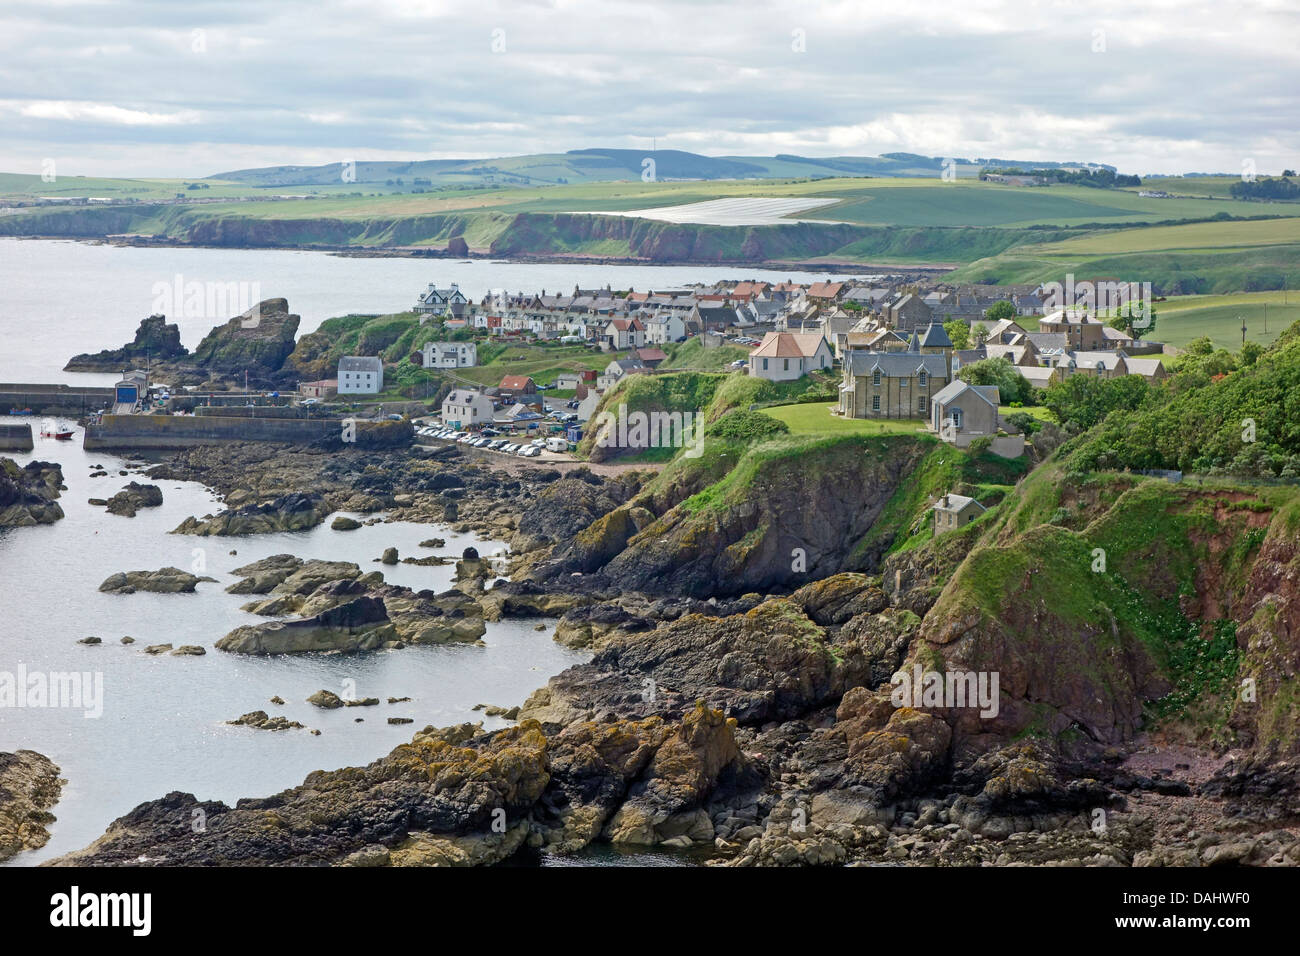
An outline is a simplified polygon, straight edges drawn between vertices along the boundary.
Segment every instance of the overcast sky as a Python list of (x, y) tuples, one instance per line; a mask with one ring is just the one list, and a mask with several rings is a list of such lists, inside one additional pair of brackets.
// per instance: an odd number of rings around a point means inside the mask
[(969, 0), (958, 2), (705, 2), (698, 0), (263, 0), (259, 2), (6, 0), (0, 6), (0, 171), (40, 173), (42, 159), (55, 158), (59, 174), (198, 176), (253, 166), (365, 159), (484, 157), (598, 146), (679, 148), (713, 155), (867, 155), (907, 150), (929, 155), (1099, 161), (1136, 172), (1239, 171), (1249, 158), (1262, 174), (1300, 166), (1300, 0), (1094, 2)]

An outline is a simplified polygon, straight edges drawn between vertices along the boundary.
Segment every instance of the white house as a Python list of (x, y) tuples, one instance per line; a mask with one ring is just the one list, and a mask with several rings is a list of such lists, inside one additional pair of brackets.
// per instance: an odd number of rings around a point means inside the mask
[(603, 334), (610, 349), (619, 350), (641, 348), (646, 344), (646, 328), (639, 320), (635, 319), (613, 319), (605, 326)]
[(476, 344), (472, 342), (428, 342), (423, 347), (423, 367), (428, 368), (461, 368), (474, 367), (477, 363)]
[(685, 335), (685, 325), (682, 317), (668, 310), (664, 310), (647, 318), (645, 322), (646, 331), (645, 336), (645, 343), (653, 345), (664, 345), (675, 342)]
[(617, 384), (626, 375), (644, 373), (648, 371), (647, 366), (638, 358), (633, 358), (611, 361), (604, 371), (597, 377), (597, 387), (602, 390), (610, 388)]
[(446, 289), (438, 289), (432, 282), (424, 293), (419, 294), (414, 310), (419, 313), (442, 314), (446, 312), (451, 305), (466, 305), (468, 301), (456, 283)]
[(591, 388), (580, 402), (576, 412), (579, 422), (589, 421), (595, 413), (597, 407), (606, 390), (599, 388)]
[(763, 342), (750, 353), (748, 370), (749, 374), (772, 381), (788, 381), (797, 379), (815, 370), (829, 368), (834, 364), (834, 358), (824, 336), (820, 333), (769, 332), (765, 336)]
[(340, 359), (338, 367), (337, 388), (338, 394), (376, 394), (383, 390), (383, 366), (380, 358), (364, 356), (345, 356)]
[(462, 429), (492, 422), (494, 413), (494, 407), (491, 399), (479, 391), (464, 389), (452, 390), (444, 399), (441, 408), (441, 417), (444, 424)]

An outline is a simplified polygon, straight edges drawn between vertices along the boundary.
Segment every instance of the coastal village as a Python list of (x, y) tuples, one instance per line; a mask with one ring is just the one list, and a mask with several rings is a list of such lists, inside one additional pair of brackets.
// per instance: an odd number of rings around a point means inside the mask
[[(227, 363), (222, 384), (170, 385), (168, 357), (188, 361), (166, 316), (151, 316), (123, 351), (73, 358), (68, 369), (107, 367), (141, 354), (141, 341), (170, 337), (159, 366), (124, 370), (113, 389), (69, 391), (70, 386), (0, 386), (0, 404), (81, 402), (87, 448), (162, 449), (216, 441), (321, 440), (343, 419), (368, 427), (404, 425), (415, 442), (454, 442), (489, 453), (554, 462), (586, 459), (593, 449), (582, 441), (599, 414), (615, 415), (621, 385), (639, 376), (670, 376), (701, 369), (781, 384), (808, 383), (805, 393), (790, 392), (779, 404), (807, 404), (832, 419), (908, 425), (964, 450), (977, 441), (1005, 459), (1026, 455), (1024, 407), (1037, 405), (1042, 390), (1076, 375), (1106, 379), (1135, 375), (1152, 384), (1166, 378), (1161, 343), (1148, 341), (1117, 308), (1104, 318), (1090, 299), (1048, 312), (1045, 287), (920, 286), (911, 275), (879, 275), (857, 281), (777, 282), (750, 280), (642, 291), (574, 288), (571, 293), (494, 291), (474, 301), (457, 286), (431, 283), (416, 296), (406, 334), (413, 346), (394, 362), (391, 347), (369, 354), (341, 354), (326, 378), (293, 381), (293, 360), (309, 337), (294, 341), (297, 320), (283, 300), (269, 300), (214, 331), (237, 342), (279, 336), (280, 350), (251, 374)], [(505, 351), (557, 358), (543, 373), (512, 374), (507, 363), (482, 360)], [(647, 452), (650, 441), (619, 449), (615, 433), (602, 431), (598, 460)], [(0, 438), (11, 450), (32, 446), (21, 425), (10, 424)], [(987, 373), (991, 367), (1018, 383), (1016, 396), (1003, 395)], [(393, 377), (405, 365), (407, 387), (394, 389)], [(196, 354), (218, 354), (206, 338)], [(703, 409), (662, 409), (701, 417)], [(684, 353), (693, 357), (687, 366), (673, 360)], [(159, 415), (177, 419), (155, 428)]]

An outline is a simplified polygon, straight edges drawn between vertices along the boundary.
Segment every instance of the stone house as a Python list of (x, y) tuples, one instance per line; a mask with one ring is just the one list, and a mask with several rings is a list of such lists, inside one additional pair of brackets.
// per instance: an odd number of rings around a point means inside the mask
[(949, 373), (949, 358), (942, 354), (923, 354), (914, 351), (896, 352), (870, 352), (851, 350), (845, 355), (843, 376), (839, 392), (839, 415), (850, 418), (899, 418), (928, 419), (932, 399), (947, 384)]
[(932, 506), (934, 517), (934, 535), (952, 530), (970, 523), (987, 509), (973, 498), (954, 494), (945, 494)]
[(999, 423), (1000, 392), (996, 386), (981, 386), (971, 385), (958, 379), (951, 382), (936, 394), (931, 402), (930, 427), (941, 439), (965, 448), (976, 437), (996, 435)]

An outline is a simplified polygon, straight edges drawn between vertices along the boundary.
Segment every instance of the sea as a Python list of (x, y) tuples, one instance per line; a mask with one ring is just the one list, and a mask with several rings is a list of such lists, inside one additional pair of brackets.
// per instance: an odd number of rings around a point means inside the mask
[[(176, 790), (228, 803), (298, 785), (312, 770), (367, 764), (425, 727), (482, 720), (485, 730), (507, 725), (501, 718), (485, 717), (476, 705), (518, 706), (550, 677), (588, 657), (553, 642), (554, 620), (513, 619), (489, 624), (481, 646), (416, 647), (351, 655), (302, 655), (256, 658), (216, 651), (213, 643), (236, 626), (263, 620), (239, 609), (250, 597), (226, 594), (236, 567), (276, 553), (355, 562), (365, 571), (380, 569), (390, 583), (441, 590), (449, 586), (454, 567), (376, 564), (385, 547), (397, 547), (401, 556), (458, 555), (470, 544), (487, 553), (507, 545), (428, 524), (374, 523), (349, 532), (333, 531), (329, 521), (311, 531), (235, 538), (201, 538), (168, 534), (187, 517), (214, 513), (222, 506), (211, 490), (194, 482), (160, 481), (165, 502), (129, 518), (110, 514), (87, 499), (109, 497), (157, 460), (84, 451), (80, 427), (71, 442), (37, 438), (32, 454), (4, 453), (22, 465), (34, 459), (59, 463), (67, 488), (59, 501), (66, 517), (48, 526), (0, 529), (0, 674), (81, 675), (86, 686), (103, 688), (94, 707), (0, 707), (0, 751), (33, 749), (53, 759), (67, 781), (46, 848), (14, 856), (7, 865), (31, 865), (88, 845), (131, 808)], [(493, 290), (568, 292), (574, 288), (661, 289), (734, 278), (808, 282), (841, 276), (739, 269), (346, 257), (303, 251), (128, 247), (67, 241), (0, 239), (0, 383), (110, 384), (116, 376), (62, 372), (71, 355), (122, 346), (176, 283), (244, 283), (262, 298), (285, 297), (306, 334), (332, 315), (401, 312), (430, 283), (458, 286), (473, 299)], [(114, 572), (169, 566), (215, 577), (188, 594), (104, 594), (97, 587)], [(231, 315), (187, 314), (182, 304), (174, 319), (188, 348)], [(226, 722), (257, 709), (321, 730), (260, 731)], [(380, 706), (320, 710), (305, 700), (320, 689), (381, 699)], [(619, 854), (601, 849), (585, 859), (595, 865), (673, 862), (662, 854)], [(205, 656), (148, 655), (145, 646), (163, 644), (204, 646)], [(441, 549), (420, 548), (432, 536), (447, 540)], [(389, 725), (388, 717), (411, 717), (413, 724)]]

